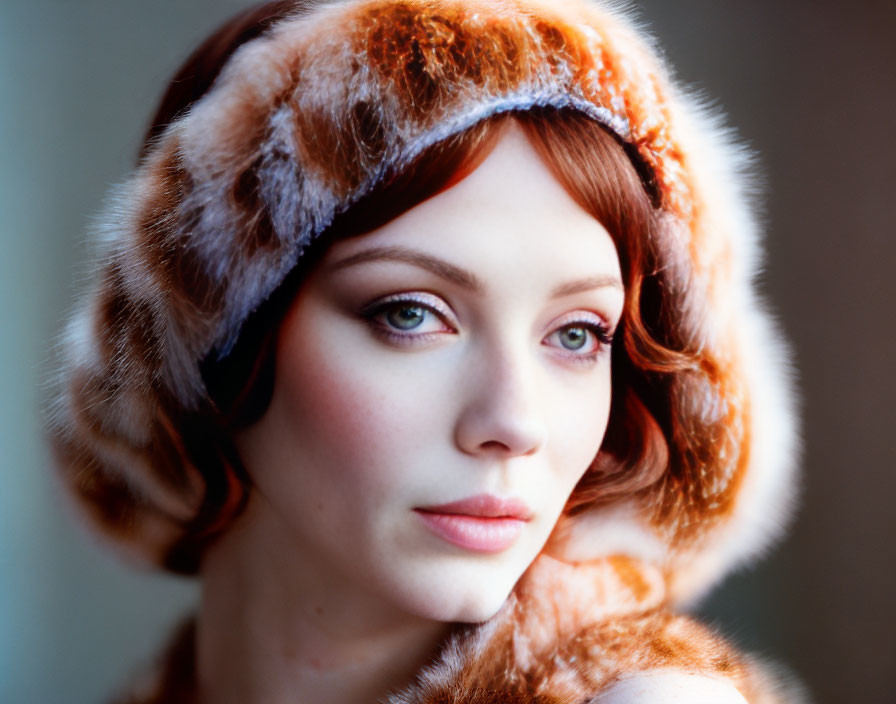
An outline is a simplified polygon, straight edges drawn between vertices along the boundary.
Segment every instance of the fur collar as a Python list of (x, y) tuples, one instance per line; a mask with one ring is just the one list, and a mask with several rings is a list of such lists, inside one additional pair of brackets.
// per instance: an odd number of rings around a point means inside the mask
[[(384, 704), (583, 704), (608, 691), (621, 679), (671, 671), (729, 683), (752, 704), (794, 703), (803, 700), (793, 685), (787, 686), (760, 663), (740, 654), (709, 628), (667, 609), (662, 577), (647, 565), (621, 557), (571, 565), (543, 554), (531, 565), (499, 613), (482, 624), (458, 625), (432, 662), (420, 672), (414, 684), (387, 697)], [(113, 704), (195, 704), (195, 621), (191, 617), (176, 630), (157, 667), (135, 682), (129, 693), (114, 700)]]

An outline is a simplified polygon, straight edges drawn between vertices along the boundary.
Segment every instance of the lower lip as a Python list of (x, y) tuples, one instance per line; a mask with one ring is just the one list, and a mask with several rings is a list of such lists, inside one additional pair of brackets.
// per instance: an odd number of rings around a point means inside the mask
[(455, 514), (433, 513), (419, 510), (416, 511), (430, 530), (438, 536), (450, 543), (475, 552), (490, 553), (500, 552), (511, 546), (519, 536), (526, 521), (522, 519), (507, 517), (484, 517)]

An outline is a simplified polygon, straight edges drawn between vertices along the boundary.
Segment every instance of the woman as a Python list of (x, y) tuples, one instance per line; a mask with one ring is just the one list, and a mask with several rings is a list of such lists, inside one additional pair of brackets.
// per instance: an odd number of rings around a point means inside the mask
[(643, 40), (619, 17), (588, 2), (465, 0), (356, 0), (343, 2), (268, 4), (237, 18), (202, 46), (173, 83), (148, 138), (141, 167), (108, 209), (98, 283), (69, 326), (60, 393), (51, 417), (54, 448), (63, 479), (103, 532), (151, 563), (202, 578), (200, 610), (174, 639), (160, 671), (129, 702), (497, 702), (784, 701), (770, 677), (703, 626), (673, 613), (767, 543), (788, 507), (792, 434), (780, 342), (750, 289), (756, 234), (736, 178), (740, 159), (707, 120), (681, 100)]

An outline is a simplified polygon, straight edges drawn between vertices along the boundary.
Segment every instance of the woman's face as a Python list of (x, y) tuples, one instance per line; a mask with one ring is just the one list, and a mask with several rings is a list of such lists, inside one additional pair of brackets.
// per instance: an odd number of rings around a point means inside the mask
[(512, 125), (482, 164), (464, 180), (367, 235), (335, 243), (301, 289), (283, 322), (278, 343), (274, 394), (264, 417), (237, 437), (238, 448), (256, 487), (253, 502), (275, 516), (302, 564), (333, 580), (346, 580), (408, 613), (441, 621), (481, 621), (494, 614), (547, 540), (571, 491), (599, 450), (610, 406), (610, 340), (620, 316), (624, 298), (616, 249), (606, 229), (577, 205), (546, 168), (518, 127)]

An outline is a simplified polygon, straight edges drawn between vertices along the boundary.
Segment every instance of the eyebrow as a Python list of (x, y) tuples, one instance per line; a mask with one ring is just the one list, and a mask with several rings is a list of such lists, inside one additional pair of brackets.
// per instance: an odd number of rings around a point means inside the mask
[[(473, 273), (439, 258), (408, 248), (397, 246), (370, 248), (336, 261), (328, 267), (333, 271), (364, 263), (380, 261), (395, 261), (408, 263), (426, 270), (446, 280), (476, 292), (481, 293), (485, 288), (481, 280)], [(604, 274), (575, 280), (557, 286), (549, 293), (552, 299), (601, 288), (610, 287), (624, 291), (623, 284), (616, 275)]]
[(620, 279), (614, 275), (604, 274), (605, 275), (592, 276), (562, 284), (553, 289), (551, 293), (551, 298), (557, 298), (606, 287), (615, 288), (624, 292), (624, 287)]

